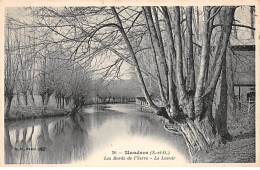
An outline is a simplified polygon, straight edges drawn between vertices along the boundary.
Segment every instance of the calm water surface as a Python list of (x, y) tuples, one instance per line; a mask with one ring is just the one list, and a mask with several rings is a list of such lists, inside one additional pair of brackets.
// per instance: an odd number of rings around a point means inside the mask
[(125, 151), (139, 151), (143, 152), (148, 151), (169, 151), (171, 156), (177, 157), (174, 161), (188, 161), (188, 152), (185, 142), (182, 137), (170, 133), (164, 130), (163, 125), (165, 124), (161, 118), (150, 113), (141, 112), (140, 106), (132, 104), (110, 104), (106, 105), (90, 106), (85, 107), (75, 116), (61, 117), (11, 122), (5, 122), (5, 162), (8, 164), (80, 164), (85, 163), (86, 165), (97, 160), (103, 162), (105, 156), (113, 158), (112, 151), (122, 152), (124, 154)]

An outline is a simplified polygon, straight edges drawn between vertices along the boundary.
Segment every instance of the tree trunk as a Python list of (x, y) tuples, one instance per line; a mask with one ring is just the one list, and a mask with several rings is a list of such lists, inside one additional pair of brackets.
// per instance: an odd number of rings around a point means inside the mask
[[(212, 33), (214, 26), (213, 28), (214, 18), (216, 17), (211, 18), (216, 12), (220, 7), (213, 7), (209, 12), (209, 17), (206, 23), (208, 24), (208, 38), (207, 36), (208, 40), (207, 43), (209, 43), (210, 45)], [(206, 62), (205, 67), (205, 73), (204, 82), (205, 84), (208, 80), (209, 76), (209, 67), (210, 55), (211, 47), (209, 44), (209, 48), (207, 50)]]
[(65, 96), (63, 94), (62, 99), (62, 108), (64, 108), (65, 104)]
[[(161, 62), (161, 63), (163, 66), (165, 75), (166, 87), (166, 98), (168, 101), (169, 97), (169, 93), (168, 88), (169, 90), (168, 83), (169, 85), (168, 80), (169, 82), (168, 77), (169, 71), (168, 71), (169, 69), (167, 65), (166, 55), (164, 50), (164, 48), (161, 49), (164, 51), (164, 53), (163, 51), (164, 56), (160, 56), (163, 58), (160, 58)], [(161, 31), (159, 23), (158, 15), (155, 7), (153, 7), (154, 14), (155, 18), (155, 27), (158, 35), (159, 43), (162, 44), (162, 48), (163, 47), (163, 42), (162, 38)]]
[(59, 97), (56, 93), (55, 100), (56, 98), (56, 107), (59, 108)]
[(198, 127), (191, 119), (187, 118), (185, 122), (181, 124), (180, 125), (180, 129), (188, 147), (190, 154), (191, 157), (193, 157), (197, 152), (202, 150), (206, 148), (208, 145), (207, 141), (206, 140), (201, 131), (198, 130), (202, 128), (198, 128)]
[(5, 103), (6, 101), (5, 106), (5, 114), (7, 119), (10, 119), (10, 110), (13, 97), (13, 95), (11, 94), (7, 95), (5, 95), (5, 100), (6, 98)]
[(49, 99), (49, 97), (50, 97), (48, 93), (47, 92), (41, 95), (42, 99), (42, 114), (45, 114), (46, 112)]
[[(250, 10), (250, 16), (251, 22), (250, 23), (251, 27), (254, 27), (255, 23), (254, 13), (255, 7), (252, 7), (251, 5)], [(251, 32), (251, 36), (254, 40), (254, 31), (252, 28)]]
[(45, 100), (45, 94), (41, 94), (42, 104), (42, 114), (44, 115), (46, 113)]
[(24, 103), (26, 107), (28, 104), (28, 100), (27, 91), (26, 92), (22, 92), (24, 100)]
[(60, 93), (58, 99), (59, 106), (60, 110), (62, 106), (61, 99), (62, 101), (61, 96)]
[(29, 92), (31, 97), (33, 106), (35, 106), (35, 101), (33, 93), (33, 90), (29, 90), (31, 91)]
[(176, 58), (176, 74), (178, 95), (180, 108), (182, 109), (182, 113), (183, 111), (189, 118), (194, 119), (195, 114), (194, 113), (194, 106), (193, 99), (194, 95), (193, 93), (188, 95), (187, 92), (183, 75), (183, 61), (182, 48), (181, 33), (181, 29), (180, 24), (181, 26), (180, 19), (180, 8), (178, 7), (174, 7), (175, 25), (175, 34)]
[(73, 116), (77, 114), (79, 110), (82, 106), (82, 102), (83, 104), (82, 100), (76, 99), (74, 101), (74, 106), (71, 112), (72, 117)]
[(183, 74), (183, 68), (182, 51), (181, 33), (180, 20), (180, 7), (174, 7), (175, 13), (176, 24), (175, 25), (175, 37), (176, 45), (175, 43), (176, 49), (176, 71), (177, 83), (177, 87), (179, 94), (181, 97), (180, 101), (184, 99), (181, 98), (186, 96), (186, 91)]
[(42, 103), (42, 106), (44, 106), (44, 94), (40, 94)]
[(204, 84), (206, 77), (207, 67), (208, 69), (207, 63), (208, 65), (207, 59), (208, 61), (207, 57), (209, 57), (210, 47), (210, 40), (209, 36), (211, 36), (211, 34), (208, 22), (205, 22), (209, 20), (210, 16), (209, 7), (204, 7), (204, 19), (205, 21), (203, 26), (202, 41), (202, 48), (200, 60), (200, 66), (198, 78), (196, 88), (194, 103), (195, 109), (195, 117), (198, 117), (202, 111), (203, 109), (203, 104), (202, 97), (204, 88)]
[(177, 97), (176, 86), (175, 82), (174, 81), (175, 74), (174, 69), (176, 66), (176, 52), (174, 46), (174, 42), (173, 38), (172, 27), (169, 15), (168, 8), (166, 7), (162, 7), (166, 26), (167, 37), (168, 43), (168, 53), (169, 51), (168, 59), (168, 64), (169, 72), (168, 76), (169, 86), (169, 106), (166, 107), (166, 109), (168, 113), (168, 115), (172, 117), (177, 116), (177, 115), (180, 111), (178, 105), (179, 105)]
[[(157, 62), (155, 47), (154, 44), (156, 44), (157, 50), (159, 50), (159, 48), (162, 48), (162, 49), (160, 49), (161, 53), (161, 60), (163, 60), (164, 61), (165, 57), (164, 49), (162, 53), (163, 46), (162, 46), (162, 40), (160, 40), (161, 36), (159, 36), (160, 38), (157, 35), (152, 17), (152, 15), (149, 7), (146, 7), (148, 9), (144, 10), (147, 26), (154, 55), (152, 55), (155, 72), (158, 80), (158, 86), (163, 104), (166, 103), (166, 98), (163, 90), (162, 81), (161, 80), (160, 70), (159, 70), (158, 62)], [(153, 41), (157, 41), (157, 43), (154, 43)], [(159, 46), (160, 43), (162, 47)], [(168, 74), (168, 70), (167, 70), (167, 74)], [(159, 27), (157, 29), (159, 29)]]
[(224, 57), (222, 67), (222, 71), (220, 81), (220, 102), (217, 110), (216, 113), (215, 119), (216, 123), (217, 132), (221, 138), (222, 143), (226, 143), (226, 140), (231, 142), (232, 138), (228, 131), (227, 126), (227, 102), (228, 104), (227, 91), (228, 89), (226, 75), (226, 57)]
[(235, 115), (236, 105), (235, 99), (234, 82), (234, 69), (233, 71), (232, 57), (233, 57), (229, 52), (227, 56), (227, 75), (228, 91), (228, 113), (230, 113), (233, 119), (234, 117), (235, 119)]
[(47, 106), (48, 105), (51, 94), (49, 93), (47, 93), (46, 96), (46, 101), (45, 105)]
[(187, 14), (187, 31), (188, 49), (188, 63), (187, 76), (187, 82), (189, 90), (193, 91), (194, 93), (195, 89), (195, 76), (194, 63), (193, 52), (193, 48), (192, 25), (192, 7), (187, 7), (186, 16)]
[(20, 102), (20, 94), (17, 92), (16, 91), (17, 104), (19, 107), (21, 103)]

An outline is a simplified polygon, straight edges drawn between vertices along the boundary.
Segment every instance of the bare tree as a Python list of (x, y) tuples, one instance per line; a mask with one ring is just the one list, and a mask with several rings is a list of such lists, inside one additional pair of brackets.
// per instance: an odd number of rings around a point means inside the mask
[[(63, 57), (55, 56), (51, 53), (40, 52), (41, 57), (40, 90), (43, 97), (43, 106), (48, 101), (48, 97), (55, 91), (59, 99), (58, 103), (61, 107), (61, 99), (64, 100), (64, 95), (72, 99), (75, 105), (73, 114), (81, 107), (87, 92), (84, 87), (89, 85), (91, 75), (102, 72), (100, 80), (104, 80), (113, 74), (117, 77), (123, 62), (130, 64), (134, 70), (145, 99), (156, 114), (165, 118), (183, 135), (191, 154), (195, 158), (198, 151), (204, 150), (211, 146), (229, 142), (232, 138), (227, 129), (227, 95), (228, 89), (226, 72), (229, 61), (226, 54), (232, 27), (238, 25), (234, 23), (234, 13), (237, 7), (229, 6), (204, 6), (202, 10), (198, 7), (147, 7), (96, 7), (74, 8), (41, 8), (33, 9), (32, 13), (39, 18), (35, 23), (27, 25), (38, 29), (45, 34), (43, 42), (45, 48), (49, 50), (55, 48), (58, 43), (67, 52)], [(157, 83), (156, 88), (162, 102), (162, 106), (157, 106), (151, 98), (152, 93), (145, 78)], [(221, 85), (220, 92), (221, 103), (218, 107), (222, 108), (213, 116), (212, 108), (218, 81)], [(110, 65), (101, 67), (105, 60), (111, 56), (118, 57)], [(69, 69), (67, 79), (62, 75), (63, 68)], [(53, 58), (59, 59), (55, 65)]]
[(12, 101), (14, 93), (14, 89), (17, 79), (17, 77), (19, 73), (19, 65), (17, 57), (17, 53), (14, 49), (14, 47), (16, 44), (16, 43), (13, 39), (14, 34), (12, 30), (10, 29), (10, 25), (11, 23), (7, 21), (6, 28), (5, 43), (5, 56), (6, 54), (5, 61), (5, 76), (4, 80), (5, 84), (5, 92), (4, 90), (5, 98), (5, 113), (7, 118), (11, 117), (10, 116), (9, 114)]

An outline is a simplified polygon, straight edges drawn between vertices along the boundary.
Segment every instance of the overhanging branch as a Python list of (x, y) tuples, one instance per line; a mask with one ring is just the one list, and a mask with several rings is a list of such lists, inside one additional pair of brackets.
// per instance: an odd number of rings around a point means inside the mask
[[(232, 24), (232, 26), (242, 27), (247, 28), (253, 30), (255, 30), (255, 28), (253, 27), (240, 24)], [(213, 25), (213, 28), (220, 26), (222, 26), (222, 24), (215, 24), (217, 25)]]

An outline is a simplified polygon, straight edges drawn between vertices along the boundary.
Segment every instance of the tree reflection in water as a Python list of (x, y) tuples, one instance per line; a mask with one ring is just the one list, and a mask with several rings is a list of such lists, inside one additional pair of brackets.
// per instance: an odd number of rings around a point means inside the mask
[(7, 125), (9, 124), (5, 125), (5, 137), (4, 135), (5, 141), (4, 145), (5, 157), (5, 161), (7, 164), (15, 162), (14, 161), (14, 159), (12, 151), (14, 149), (11, 143), (9, 131), (9, 125)]
[[(87, 145), (88, 136), (84, 126), (84, 117), (78, 114), (77, 114), (72, 117), (67, 117), (53, 120), (45, 119), (37, 120), (37, 131), (34, 126), (30, 126), (31, 122), (21, 122), (25, 128), (21, 128), (21, 125), (17, 125), (18, 129), (10, 123), (6, 123), (5, 130), (5, 162), (8, 164), (42, 164), (46, 163), (51, 164), (56, 164), (69, 163), (73, 160), (86, 159)], [(10, 130), (9, 126), (13, 126), (11, 130)], [(32, 130), (28, 133), (28, 129)], [(12, 142), (15, 144), (12, 146)]]
[[(85, 161), (93, 155), (100, 151), (99, 149), (111, 144), (110, 142), (117, 138), (124, 136), (129, 139), (134, 136), (152, 139), (158, 139), (176, 148), (180, 152), (188, 155), (187, 149), (184, 140), (181, 138), (165, 132), (161, 120), (155, 119), (148, 113), (142, 113), (138, 111), (135, 106), (114, 105), (114, 107), (122, 110), (119, 111), (111, 110), (107, 109), (102, 106), (97, 107), (93, 106), (94, 112), (89, 113), (83, 109), (83, 111), (73, 116), (54, 118), (50, 118), (31, 120), (16, 122), (5, 122), (5, 162), (8, 164), (62, 164), (75, 163)], [(124, 110), (125, 107), (129, 110)], [(113, 145), (117, 145), (115, 142)]]

